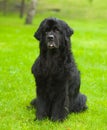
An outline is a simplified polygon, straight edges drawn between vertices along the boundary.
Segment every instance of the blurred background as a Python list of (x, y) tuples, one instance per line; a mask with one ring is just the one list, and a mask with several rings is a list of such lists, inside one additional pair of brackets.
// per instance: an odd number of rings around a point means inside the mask
[(107, 20), (107, 0), (102, 0), (104, 1), (98, 0), (80, 0), (82, 1), (76, 0), (0, 0), (0, 15), (4, 15), (5, 17), (11, 15), (15, 15), (18, 17), (23, 18), (25, 19), (25, 23), (31, 24), (34, 18), (38, 18), (39, 16), (48, 17), (50, 16), (59, 17), (70, 19), (76, 19), (81, 20), (85, 19), (90, 20), (97, 20), (95, 19), (102, 20)]

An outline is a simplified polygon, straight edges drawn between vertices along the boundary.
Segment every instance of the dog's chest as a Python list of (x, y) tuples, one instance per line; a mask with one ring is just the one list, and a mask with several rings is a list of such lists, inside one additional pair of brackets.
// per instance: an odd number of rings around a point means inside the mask
[(63, 80), (65, 79), (62, 79), (57, 76), (56, 77), (52, 76), (50, 78), (49, 76), (46, 80), (46, 89), (45, 89), (47, 94), (50, 99), (52, 99), (60, 93), (61, 89), (64, 89), (62, 87), (65, 81)]
[(57, 55), (52, 56), (48, 55), (46, 59), (43, 61), (45, 61), (43, 65), (43, 68), (45, 72), (46, 75), (47, 73), (47, 75), (52, 77), (53, 75), (55, 78), (55, 75), (59, 75), (64, 71), (64, 67), (63, 62), (61, 58), (62, 57), (55, 56)]

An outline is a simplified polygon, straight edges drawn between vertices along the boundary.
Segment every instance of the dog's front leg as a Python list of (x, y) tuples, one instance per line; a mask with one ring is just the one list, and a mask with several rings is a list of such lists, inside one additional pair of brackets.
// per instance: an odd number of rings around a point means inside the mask
[(46, 102), (42, 97), (38, 97), (37, 100), (36, 108), (37, 108), (36, 112), (36, 116), (37, 120), (41, 120), (47, 117), (47, 112), (46, 108), (47, 108)]
[(66, 83), (64, 92), (58, 95), (57, 98), (54, 99), (56, 99), (53, 105), (52, 109), (51, 120), (54, 121), (63, 121), (67, 116), (69, 112), (69, 101), (68, 90), (68, 86)]

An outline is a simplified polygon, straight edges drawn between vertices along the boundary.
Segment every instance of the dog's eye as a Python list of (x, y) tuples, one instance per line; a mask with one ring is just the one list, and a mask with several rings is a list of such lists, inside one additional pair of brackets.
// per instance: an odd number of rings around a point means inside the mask
[(45, 31), (45, 33), (49, 32), (49, 28), (46, 28)]
[(49, 33), (47, 32), (49, 31), (45, 31), (45, 34)]
[(59, 30), (56, 26), (54, 29), (55, 32), (58, 32)]
[(46, 30), (44, 33), (47, 35), (49, 31), (50, 30)]

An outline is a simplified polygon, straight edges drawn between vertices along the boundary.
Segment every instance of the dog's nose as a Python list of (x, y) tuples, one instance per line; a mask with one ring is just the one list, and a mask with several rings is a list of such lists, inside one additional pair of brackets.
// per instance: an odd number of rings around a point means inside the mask
[(54, 39), (54, 35), (49, 35), (48, 38), (48, 40), (53, 40)]

